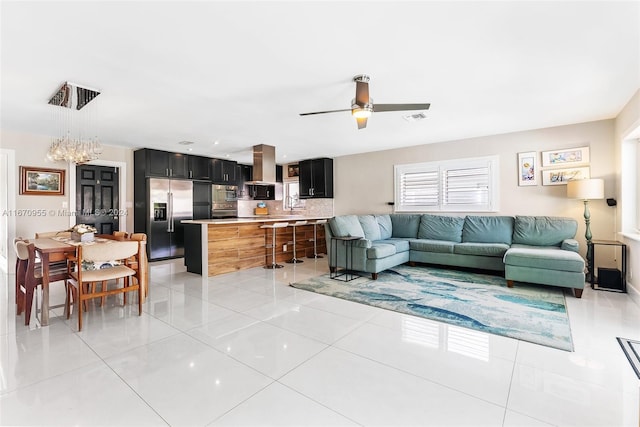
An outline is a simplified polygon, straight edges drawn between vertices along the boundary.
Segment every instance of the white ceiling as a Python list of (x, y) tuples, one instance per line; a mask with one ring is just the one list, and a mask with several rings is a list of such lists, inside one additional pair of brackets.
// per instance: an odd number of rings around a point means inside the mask
[[(590, 121), (615, 117), (640, 86), (640, 2), (537, 2), (319, 1), (267, 1), (17, 2), (1, 1), (1, 128), (50, 135), (56, 133), (55, 108), (46, 103), (62, 82), (69, 81), (99, 89), (103, 93), (92, 102), (95, 131), (105, 144), (155, 148), (185, 152), (179, 141), (193, 141), (193, 153), (251, 163), (251, 146), (259, 144), (275, 145), (278, 164), (313, 157), (341, 155)], [(302, 112), (348, 108), (355, 95), (354, 74), (370, 74), (370, 96), (378, 103), (432, 103), (425, 120), (411, 123), (402, 119), (403, 113), (374, 113), (366, 129), (359, 130), (349, 112), (300, 117)]]

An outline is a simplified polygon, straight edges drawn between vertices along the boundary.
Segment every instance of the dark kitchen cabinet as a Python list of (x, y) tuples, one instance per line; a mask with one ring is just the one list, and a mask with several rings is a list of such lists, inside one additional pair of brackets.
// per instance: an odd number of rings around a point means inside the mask
[(211, 182), (195, 181), (193, 183), (193, 219), (207, 219), (211, 218), (211, 205), (212, 201)]
[(255, 200), (275, 200), (275, 185), (252, 185), (249, 190), (251, 197)]
[(236, 176), (237, 162), (233, 161), (218, 159), (211, 159), (210, 165), (211, 171), (211, 179), (213, 183), (217, 184), (221, 184), (236, 185)]
[(146, 160), (146, 176), (181, 178), (188, 178), (188, 155), (177, 153), (173, 153), (159, 150), (143, 149)]
[(238, 187), (238, 198), (242, 198), (249, 197), (248, 193), (247, 188), (246, 182), (250, 182), (252, 179), (252, 175), (253, 167), (250, 165), (238, 164), (236, 168), (236, 184)]
[(321, 158), (317, 159), (304, 160), (299, 162), (299, 176), (300, 198), (306, 199), (315, 198), (333, 198), (333, 160), (329, 158)]
[(210, 165), (211, 159), (207, 157), (195, 156), (190, 155), (188, 158), (189, 175), (188, 178), (196, 180), (202, 180), (211, 181), (211, 170)]

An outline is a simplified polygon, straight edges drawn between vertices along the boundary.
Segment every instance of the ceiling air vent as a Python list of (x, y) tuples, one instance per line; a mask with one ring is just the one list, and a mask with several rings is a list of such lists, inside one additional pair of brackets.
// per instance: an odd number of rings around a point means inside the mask
[(188, 146), (188, 145), (192, 145), (195, 143), (192, 141), (182, 141), (178, 142), (179, 145), (183, 145)]
[(409, 122), (413, 122), (425, 119), (427, 118), (426, 114), (423, 112), (418, 112), (420, 113), (416, 113), (402, 116), (404, 119)]

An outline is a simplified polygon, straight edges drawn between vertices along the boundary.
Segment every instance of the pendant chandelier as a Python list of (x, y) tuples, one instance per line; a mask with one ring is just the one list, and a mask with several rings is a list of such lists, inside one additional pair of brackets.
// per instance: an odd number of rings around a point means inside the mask
[(61, 137), (53, 137), (46, 157), (52, 161), (63, 161), (83, 164), (97, 159), (102, 152), (102, 146), (96, 136), (90, 136), (90, 130), (93, 125), (96, 107), (95, 103), (85, 110), (79, 111), (98, 95), (99, 91), (68, 82), (65, 82), (48, 101), (51, 105), (61, 107), (52, 111), (53, 119), (59, 128), (57, 134)]

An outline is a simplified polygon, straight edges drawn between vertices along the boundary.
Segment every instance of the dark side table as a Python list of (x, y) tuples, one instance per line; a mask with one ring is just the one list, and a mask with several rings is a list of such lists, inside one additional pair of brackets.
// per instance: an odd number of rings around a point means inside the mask
[[(608, 240), (592, 240), (589, 245), (590, 247), (590, 259), (587, 259), (588, 267), (588, 271), (591, 273), (590, 280), (591, 289), (616, 291), (626, 293), (626, 271), (627, 267), (626, 252), (626, 244), (618, 241)], [(597, 245), (608, 246), (616, 246), (621, 248), (621, 272), (616, 269), (606, 269), (607, 273), (611, 273), (615, 277), (619, 272), (620, 276), (620, 289), (607, 287), (603, 282), (602, 284), (602, 277), (596, 279), (595, 264), (595, 250)], [(593, 285), (598, 284), (597, 288)], [(604, 270), (599, 273), (602, 274)]]
[[(362, 237), (348, 236), (331, 236), (331, 258), (329, 263), (330, 267), (335, 266), (335, 270), (330, 273), (330, 278), (333, 279), (345, 281), (350, 281), (355, 279), (360, 276), (352, 270), (353, 264), (353, 255), (352, 250), (354, 241), (363, 239)], [(338, 257), (338, 246), (339, 242), (344, 242), (345, 248), (345, 268), (339, 270), (337, 261)]]

